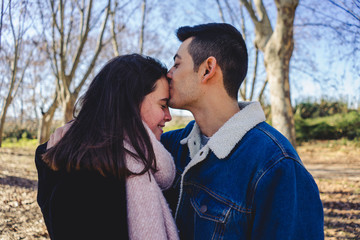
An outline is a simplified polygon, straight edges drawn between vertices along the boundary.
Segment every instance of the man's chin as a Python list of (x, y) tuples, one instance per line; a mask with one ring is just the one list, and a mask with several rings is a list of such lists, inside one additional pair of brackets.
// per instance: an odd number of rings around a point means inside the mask
[(184, 105), (176, 101), (173, 101), (176, 99), (171, 98), (168, 103), (168, 106), (171, 108), (176, 109), (187, 110), (189, 109), (184, 108)]

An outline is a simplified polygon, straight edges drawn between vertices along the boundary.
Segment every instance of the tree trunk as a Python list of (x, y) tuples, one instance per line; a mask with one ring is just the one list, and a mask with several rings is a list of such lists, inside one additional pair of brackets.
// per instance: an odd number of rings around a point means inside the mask
[(64, 124), (68, 122), (73, 119), (73, 113), (75, 102), (78, 96), (78, 94), (70, 94), (72, 95), (68, 95), (65, 101), (64, 100), (62, 104), (63, 106), (63, 113), (64, 118), (63, 122)]
[(55, 111), (55, 110), (52, 112), (48, 112), (44, 113), (41, 119), (38, 133), (39, 144), (43, 144), (45, 142), (49, 140), (50, 134), (50, 130), (54, 115)]
[(144, 44), (144, 32), (145, 26), (146, 10), (146, 0), (143, 0), (142, 3), (142, 21), (140, 34), (139, 41), (139, 53), (142, 54), (143, 54)]
[(4, 106), (1, 112), (0, 119), (0, 147), (1, 149), (2, 142), (2, 138), (4, 126), (7, 112), (7, 110), (12, 100), (12, 99), (11, 95), (10, 98), (8, 97), (5, 102)]
[(41, 111), (42, 113), (42, 117), (40, 122), (39, 120), (38, 136), (39, 144), (41, 144), (49, 140), (50, 134), (50, 130), (54, 115), (56, 110), (58, 106), (57, 97), (55, 97), (52, 104), (46, 112)]
[(267, 79), (270, 85), (270, 96), (272, 116), (272, 125), (288, 138), (295, 148), (296, 146), (295, 127), (291, 103), (289, 79), (289, 65), (293, 50), (294, 45), (293, 38), (293, 26), (296, 8), (298, 4), (299, 0), (274, 0), (277, 8), (277, 20), (274, 32), (273, 31), (267, 12), (262, 0), (254, 0), (254, 4), (256, 8), (256, 13), (253, 7), (252, 1), (240, 0), (240, 1), (248, 11), (255, 27), (255, 47), (264, 52), (264, 61), (267, 75)]
[(269, 81), (270, 87), (270, 94), (272, 117), (272, 125), (288, 138), (295, 148), (296, 146), (295, 127), (293, 115), (293, 110), (291, 105), (289, 76), (289, 66), (294, 46), (293, 35), (293, 25), (295, 14), (295, 10), (298, 4), (298, 0), (275, 0), (278, 15), (275, 29), (265, 48), (264, 55), (265, 66)]
[[(76, 77), (75, 74), (81, 61), (81, 55), (84, 51), (85, 45), (88, 41), (89, 33), (92, 27), (90, 23), (93, 18), (91, 14), (92, 12), (92, 0), (89, 0), (87, 5), (83, 0), (83, 5), (80, 9), (80, 12), (84, 21), (81, 22), (81, 31), (77, 34), (80, 36), (78, 42), (70, 42), (65, 40), (69, 37), (64, 33), (64, 24), (66, 24), (65, 17), (63, 13), (65, 6), (65, 2), (59, 5), (60, 9), (60, 22), (56, 23), (56, 16), (57, 12), (53, 10), (53, 29), (58, 29), (60, 37), (58, 40), (59, 41), (60, 51), (53, 44), (53, 51), (54, 55), (59, 54), (59, 61), (55, 61), (59, 74), (55, 73), (58, 78), (59, 83), (58, 92), (59, 100), (63, 110), (63, 121), (65, 123), (73, 119), (73, 114), (74, 104), (82, 87), (95, 66), (98, 57), (104, 45), (103, 39), (106, 26), (111, 10), (111, 1), (109, 0), (106, 6), (105, 16), (101, 26), (97, 41), (97, 45), (94, 50), (94, 54), (88, 65), (81, 65), (85, 72), (81, 80), (72, 92), (70, 87)], [(72, 57), (72, 61), (69, 65), (66, 60), (70, 57), (70, 53), (66, 50), (69, 48), (69, 44), (78, 44), (75, 53)], [(60, 29), (56, 27), (60, 25)], [(68, 73), (67, 69), (71, 69)], [(69, 35), (72, 32), (68, 32)]]

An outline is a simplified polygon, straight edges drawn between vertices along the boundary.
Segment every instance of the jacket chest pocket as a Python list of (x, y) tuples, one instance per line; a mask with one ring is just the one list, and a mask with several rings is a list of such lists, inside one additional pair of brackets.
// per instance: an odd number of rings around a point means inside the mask
[(196, 186), (192, 186), (190, 201), (194, 211), (194, 239), (222, 239), (224, 235), (226, 224), (231, 212), (231, 207), (224, 202), (220, 197), (210, 191), (206, 191), (203, 189)]

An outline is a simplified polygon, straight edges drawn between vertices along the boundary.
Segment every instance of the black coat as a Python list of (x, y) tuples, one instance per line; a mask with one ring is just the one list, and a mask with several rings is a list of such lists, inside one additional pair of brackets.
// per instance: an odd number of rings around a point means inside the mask
[(72, 173), (68, 173), (64, 171), (52, 171), (48, 167), (41, 159), (41, 155), (46, 151), (46, 143), (38, 147), (36, 151), (35, 161), (38, 173), (38, 191), (37, 200), (40, 207), (50, 236), (52, 240), (65, 239), (67, 240), (72, 239), (128, 239), (128, 228), (127, 219), (125, 182), (116, 179), (106, 178), (97, 173), (86, 171), (77, 171)]

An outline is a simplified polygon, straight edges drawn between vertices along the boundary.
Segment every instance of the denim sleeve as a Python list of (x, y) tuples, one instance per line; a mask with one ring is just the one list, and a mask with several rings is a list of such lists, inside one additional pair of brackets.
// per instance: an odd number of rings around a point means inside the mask
[(171, 132), (165, 132), (167, 133), (163, 133), (161, 136), (160, 142), (161, 140), (161, 142), (168, 151), (170, 151), (171, 141)]
[(274, 164), (264, 172), (257, 182), (253, 201), (255, 212), (253, 216), (253, 225), (251, 233), (252, 239), (315, 239), (324, 239), (324, 232), (323, 228), (324, 224), (323, 209), (317, 186), (311, 175), (307, 171), (298, 161), (292, 159), (284, 158)]

